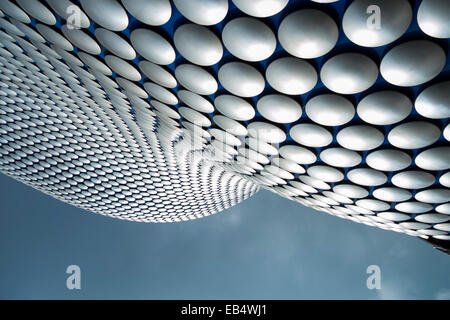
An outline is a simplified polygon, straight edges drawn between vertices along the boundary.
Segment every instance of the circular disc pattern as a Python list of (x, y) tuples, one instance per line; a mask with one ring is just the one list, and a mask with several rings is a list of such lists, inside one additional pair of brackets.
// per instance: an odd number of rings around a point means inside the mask
[[(444, 0), (407, 1), (369, 0), (342, 1), (236, 0), (86, 0), (8, 1), (0, 1), (0, 171), (61, 200), (96, 213), (133, 221), (166, 222), (189, 220), (219, 212), (251, 196), (261, 187), (312, 208), (354, 221), (436, 241), (450, 240), (450, 96), (448, 52), (449, 30), (449, 3)], [(381, 30), (378, 26), (377, 13), (381, 13)], [(79, 19), (74, 19), (68, 11), (77, 13)]]

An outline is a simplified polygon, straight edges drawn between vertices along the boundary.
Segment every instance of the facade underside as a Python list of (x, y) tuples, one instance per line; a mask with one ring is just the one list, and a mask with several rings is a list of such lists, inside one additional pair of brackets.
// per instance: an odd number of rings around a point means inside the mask
[(178, 222), (207, 216), (234, 206), (264, 188), (306, 206), (349, 220), (422, 238), (445, 252), (450, 242), (450, 2), (445, 0), (357, 0), (353, 1), (225, 0), (0, 0), (0, 172), (69, 204), (103, 215), (140, 222)]

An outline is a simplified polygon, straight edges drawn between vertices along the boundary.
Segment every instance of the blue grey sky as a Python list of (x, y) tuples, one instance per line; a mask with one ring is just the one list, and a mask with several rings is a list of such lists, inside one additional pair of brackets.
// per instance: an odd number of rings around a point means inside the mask
[[(65, 204), (0, 174), (0, 298), (5, 299), (378, 299), (450, 299), (450, 257), (415, 238), (358, 224), (315, 211), (266, 191), (261, 191), (252, 198), (217, 215), (189, 222), (172, 224), (145, 224), (128, 222), (93, 214)], [(73, 264), (81, 267), (81, 290), (67, 290), (66, 285), (66, 267)], [(366, 268), (370, 265), (380, 265), (382, 290), (369, 290), (366, 286)]]

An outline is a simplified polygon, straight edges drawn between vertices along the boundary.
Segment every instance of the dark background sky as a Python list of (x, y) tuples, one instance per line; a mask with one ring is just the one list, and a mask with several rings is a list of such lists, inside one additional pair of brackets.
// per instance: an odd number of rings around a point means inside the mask
[[(250, 199), (220, 214), (199, 220), (175, 224), (146, 224), (127, 222), (97, 215), (69, 206), (5, 176), (0, 174), (0, 298), (63, 299), (93, 298), (148, 299), (217, 299), (350, 299), (405, 298), (450, 299), (450, 257), (434, 249), (419, 239), (358, 224), (315, 211), (263, 190)], [(369, 290), (366, 286), (366, 268), (371, 264), (379, 265), (382, 273), (382, 290)], [(67, 290), (65, 269), (72, 264), (79, 265), (82, 273), (81, 290)]]

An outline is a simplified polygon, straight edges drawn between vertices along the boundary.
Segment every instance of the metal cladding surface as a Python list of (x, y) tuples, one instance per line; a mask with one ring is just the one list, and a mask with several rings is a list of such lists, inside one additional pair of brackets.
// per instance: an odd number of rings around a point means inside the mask
[(128, 220), (148, 222), (174, 222), (207, 216), (230, 207), (251, 196), (261, 187), (302, 204), (338, 217), (423, 238), (440, 246), (450, 239), (450, 65), (448, 61), (450, 28), (448, 0), (383, 1), (205, 0), (83, 0), (45, 1), (0, 0), (0, 171), (63, 201), (93, 212)]

